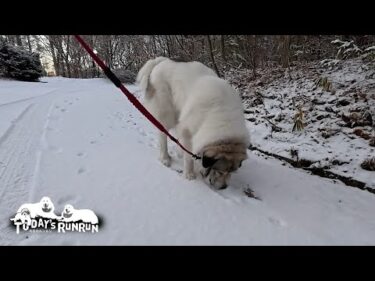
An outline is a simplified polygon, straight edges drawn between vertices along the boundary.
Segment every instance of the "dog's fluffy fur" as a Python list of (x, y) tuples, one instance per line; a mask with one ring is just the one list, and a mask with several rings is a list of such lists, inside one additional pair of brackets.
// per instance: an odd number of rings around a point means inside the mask
[[(159, 57), (147, 62), (140, 70), (137, 77), (137, 81), (145, 94), (145, 107), (168, 129), (175, 128), (180, 142), (190, 151), (203, 157), (203, 167), (210, 170), (208, 173), (204, 172), (212, 185), (218, 188), (226, 187), (226, 182), (229, 177), (229, 173), (237, 169), (246, 157), (246, 150), (249, 144), (249, 135), (245, 123), (242, 102), (237, 92), (224, 80), (219, 78), (213, 70), (198, 62), (177, 62), (164, 57)], [(160, 132), (160, 159), (167, 167), (171, 160), (167, 150), (167, 137)], [(191, 179), (195, 178), (192, 157), (185, 152), (184, 157), (184, 174), (186, 178)], [(213, 174), (219, 170), (215, 168), (226, 166), (226, 170), (218, 172), (227, 174), (223, 180)], [(228, 165), (223, 165), (222, 161), (226, 161)]]

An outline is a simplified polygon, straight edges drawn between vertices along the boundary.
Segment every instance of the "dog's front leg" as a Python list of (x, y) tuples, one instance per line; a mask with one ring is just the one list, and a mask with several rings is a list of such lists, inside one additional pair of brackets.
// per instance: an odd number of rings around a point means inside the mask
[(164, 133), (160, 132), (159, 135), (159, 144), (160, 154), (159, 158), (160, 160), (165, 166), (170, 167), (171, 163), (171, 158), (168, 152), (167, 137)]
[(185, 152), (184, 155), (184, 175), (186, 179), (191, 180), (195, 179), (196, 177), (194, 170), (194, 164), (193, 159), (191, 155)]
[[(191, 155), (185, 152), (184, 153), (184, 175), (186, 179), (191, 180), (195, 179), (196, 177), (194, 170), (194, 163), (193, 159)], [(188, 130), (183, 130), (181, 134), (180, 134), (182, 141), (182, 142), (185, 147), (186, 148), (191, 151), (191, 141), (190, 134)]]

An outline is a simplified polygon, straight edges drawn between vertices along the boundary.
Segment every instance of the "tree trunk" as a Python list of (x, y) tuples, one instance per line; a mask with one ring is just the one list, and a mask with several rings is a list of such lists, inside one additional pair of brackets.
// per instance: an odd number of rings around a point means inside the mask
[(27, 35), (27, 40), (29, 51), (32, 52), (31, 40), (30, 35)]
[(251, 39), (250, 37), (251, 59), (251, 64), (253, 72), (253, 77), (256, 78), (257, 59), (257, 58), (259, 54), (258, 53), (257, 37), (256, 35), (253, 35)]
[(220, 40), (221, 38), (220, 44), (221, 42), (221, 54), (224, 61), (225, 63), (226, 61), (225, 47), (224, 36), (225, 35), (221, 35)]
[(168, 35), (167, 34), (166, 39), (167, 51), (168, 57), (171, 57), (170, 42), (170, 36)]
[(66, 77), (66, 66), (64, 62), (64, 54), (62, 40), (63, 42), (63, 36), (59, 35), (55, 36), (53, 36), (54, 40), (54, 44), (56, 51), (56, 59), (58, 63), (60, 75), (64, 77)]
[(61, 75), (59, 62), (57, 58), (56, 50), (54, 41), (52, 36), (47, 36), (49, 41), (49, 46), (51, 53), (52, 58), (54, 66), (55, 72), (56, 75), (59, 76)]
[(66, 54), (64, 55), (64, 59), (67, 71), (67, 74), (69, 78), (72, 78), (71, 65), (70, 61), (69, 60), (71, 49), (70, 35), (67, 35), (66, 44)]
[(23, 46), (21, 38), (21, 35), (15, 35), (16, 39), (17, 46), (23, 47), (21, 46)]
[(212, 48), (212, 43), (209, 35), (207, 35), (207, 37), (209, 49), (211, 60), (215, 70), (216, 74), (220, 77), (222, 76), (220, 74), (217, 66), (215, 60)]
[(290, 49), (290, 35), (286, 35), (281, 37), (280, 48), (281, 54), (280, 52), (281, 57), (281, 61), (282, 67), (286, 68), (289, 67), (290, 61), (290, 53), (289, 55)]
[(59, 69), (61, 76), (66, 77), (66, 73), (64, 60), (63, 55), (61, 38), (58, 38), (57, 45), (57, 62), (58, 60)]

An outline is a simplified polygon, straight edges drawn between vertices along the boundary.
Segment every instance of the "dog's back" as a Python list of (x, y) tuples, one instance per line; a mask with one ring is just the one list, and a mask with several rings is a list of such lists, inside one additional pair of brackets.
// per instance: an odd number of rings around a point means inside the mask
[(169, 99), (173, 101), (173, 105), (179, 112), (189, 97), (189, 92), (192, 87), (198, 80), (208, 76), (217, 77), (216, 73), (211, 69), (199, 62), (194, 61), (188, 62), (179, 62), (163, 57), (159, 57), (152, 60), (149, 60), (142, 68), (139, 72), (137, 80), (141, 88), (145, 93), (146, 99), (156, 98), (164, 100)]
[(179, 113), (187, 102), (191, 88), (198, 80), (208, 76), (213, 77), (217, 77), (214, 71), (199, 62), (179, 62), (163, 57), (157, 57), (157, 58), (147, 61), (138, 73), (137, 78), (140, 88), (144, 91), (145, 97), (144, 103), (147, 109), (156, 117), (169, 129), (174, 127), (179, 117)]

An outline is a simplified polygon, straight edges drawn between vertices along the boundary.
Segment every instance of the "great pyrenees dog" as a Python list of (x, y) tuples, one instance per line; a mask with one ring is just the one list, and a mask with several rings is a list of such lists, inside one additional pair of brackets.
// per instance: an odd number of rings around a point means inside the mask
[[(245, 122), (243, 106), (239, 94), (224, 80), (218, 77), (213, 70), (199, 62), (182, 62), (163, 57), (158, 57), (146, 62), (137, 75), (137, 82), (145, 94), (144, 102), (146, 108), (169, 130), (175, 128), (179, 140), (187, 149), (202, 158), (200, 172), (206, 183), (217, 189), (225, 188), (232, 172), (236, 171), (247, 157), (247, 148), (250, 142), (249, 135)], [(171, 158), (168, 152), (166, 135), (160, 132), (159, 140), (160, 150), (160, 161), (167, 166), (171, 166)], [(184, 176), (190, 180), (196, 177), (194, 169), (194, 160), (188, 153), (184, 152)]]
[(61, 220), (65, 222), (74, 222), (81, 221), (87, 223), (97, 224), (98, 223), (98, 219), (94, 212), (92, 210), (86, 209), (76, 209), (71, 205), (69, 204), (65, 205), (65, 206), (61, 216)]
[(37, 203), (27, 203), (20, 206), (17, 212), (18, 213), (23, 213), (25, 216), (27, 213), (30, 218), (34, 218), (38, 217), (55, 219), (59, 217), (54, 213), (55, 208), (50, 198), (45, 196)]
[(17, 221), (21, 221), (22, 224), (25, 224), (29, 226), (31, 225), (31, 221), (30, 212), (26, 207), (19, 212), (16, 213), (15, 217), (10, 220), (15, 222)]

